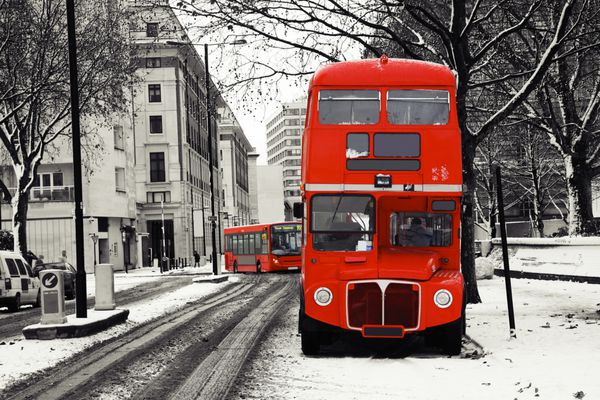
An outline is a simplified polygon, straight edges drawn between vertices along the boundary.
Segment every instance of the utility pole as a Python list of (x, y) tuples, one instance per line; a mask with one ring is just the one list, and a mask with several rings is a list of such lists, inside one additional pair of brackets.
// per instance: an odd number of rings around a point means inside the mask
[(71, 105), (73, 158), (74, 180), (75, 214), (76, 263), (77, 264), (76, 279), (76, 318), (87, 318), (87, 295), (84, 253), (84, 237), (83, 226), (81, 156), (80, 131), (79, 97), (78, 92), (77, 52), (76, 48), (75, 11), (74, 0), (67, 0), (68, 47), (69, 61)]

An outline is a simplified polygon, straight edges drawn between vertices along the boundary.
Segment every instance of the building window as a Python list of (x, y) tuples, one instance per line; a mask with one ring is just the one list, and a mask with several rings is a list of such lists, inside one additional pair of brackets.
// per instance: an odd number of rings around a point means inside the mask
[(158, 37), (158, 23), (147, 23), (146, 26), (146, 33), (147, 37)]
[(116, 191), (123, 192), (125, 192), (125, 172), (124, 168), (119, 167), (115, 167), (115, 177)]
[(161, 58), (155, 57), (151, 57), (153, 58), (146, 58), (146, 68), (160, 68), (161, 66)]
[(147, 202), (150, 203), (171, 202), (171, 198), (170, 191), (162, 191), (160, 192), (147, 192)]
[(98, 232), (108, 232), (109, 225), (107, 217), (98, 217)]
[(123, 127), (119, 125), (113, 127), (114, 139), (114, 148), (116, 149), (123, 150), (124, 148), (123, 131)]
[(161, 85), (159, 84), (149, 84), (148, 87), (149, 98), (149, 102), (161, 102)]
[(165, 167), (164, 152), (157, 152), (155, 153), (150, 153), (150, 182), (165, 182)]
[(163, 133), (162, 120), (162, 116), (150, 116), (150, 133), (153, 134), (159, 134)]

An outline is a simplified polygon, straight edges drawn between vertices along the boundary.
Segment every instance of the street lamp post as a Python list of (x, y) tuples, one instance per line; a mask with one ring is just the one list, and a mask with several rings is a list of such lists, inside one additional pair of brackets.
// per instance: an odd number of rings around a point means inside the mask
[(210, 197), (211, 215), (210, 217), (211, 227), (212, 261), (213, 273), (215, 275), (219, 274), (218, 267), (216, 241), (215, 199), (214, 182), (214, 165), (213, 142), (212, 115), (212, 107), (210, 95), (210, 81), (208, 55), (208, 44), (204, 44), (205, 81), (207, 117), (207, 126), (209, 146), (209, 174), (211, 198)]
[(164, 209), (164, 202), (165, 201), (161, 200), (161, 222), (162, 244), (162, 257), (160, 265), (160, 272), (162, 273), (164, 270), (164, 264), (166, 261), (166, 249), (165, 234), (165, 230)]
[[(239, 39), (229, 43), (225, 43), (203, 44), (204, 50), (206, 105), (207, 130), (209, 145), (209, 179), (211, 196), (210, 201), (211, 214), (209, 220), (211, 224), (212, 254), (212, 264), (213, 274), (217, 275), (219, 272), (217, 256), (216, 236), (217, 222), (218, 218), (215, 214), (215, 201), (214, 178), (214, 158), (213, 137), (214, 135), (212, 127), (212, 105), (210, 91), (210, 80), (208, 54), (208, 49), (209, 45), (223, 45), (227, 44), (236, 45), (247, 43), (245, 39)], [(178, 46), (193, 45), (195, 43), (190, 43), (174, 41), (166, 41), (166, 44)]]
[(77, 59), (75, 17), (75, 4), (74, 0), (66, 0), (67, 19), (68, 47), (70, 80), (71, 114), (72, 147), (73, 159), (74, 181), (75, 215), (76, 261), (77, 268), (76, 273), (76, 318), (87, 318), (87, 299), (86, 278), (84, 254), (84, 245), (82, 179), (80, 132), (80, 124), (78, 82)]

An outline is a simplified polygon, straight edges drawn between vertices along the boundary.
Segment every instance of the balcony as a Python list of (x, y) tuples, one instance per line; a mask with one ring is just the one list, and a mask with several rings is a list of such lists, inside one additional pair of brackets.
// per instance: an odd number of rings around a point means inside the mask
[[(32, 202), (74, 202), (74, 188), (71, 184), (71, 186), (64, 186), (42, 187), (33, 187), (30, 192), (29, 201)], [(14, 195), (16, 188), (13, 187), (8, 190)]]

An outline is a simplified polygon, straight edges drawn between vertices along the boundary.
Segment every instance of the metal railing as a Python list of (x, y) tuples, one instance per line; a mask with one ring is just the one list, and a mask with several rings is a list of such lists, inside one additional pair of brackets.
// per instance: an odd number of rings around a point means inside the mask
[[(74, 188), (71, 184), (71, 186), (64, 186), (42, 187), (33, 187), (30, 191), (29, 201), (33, 202), (74, 202)], [(13, 195), (17, 188), (9, 188), (9, 190)]]

